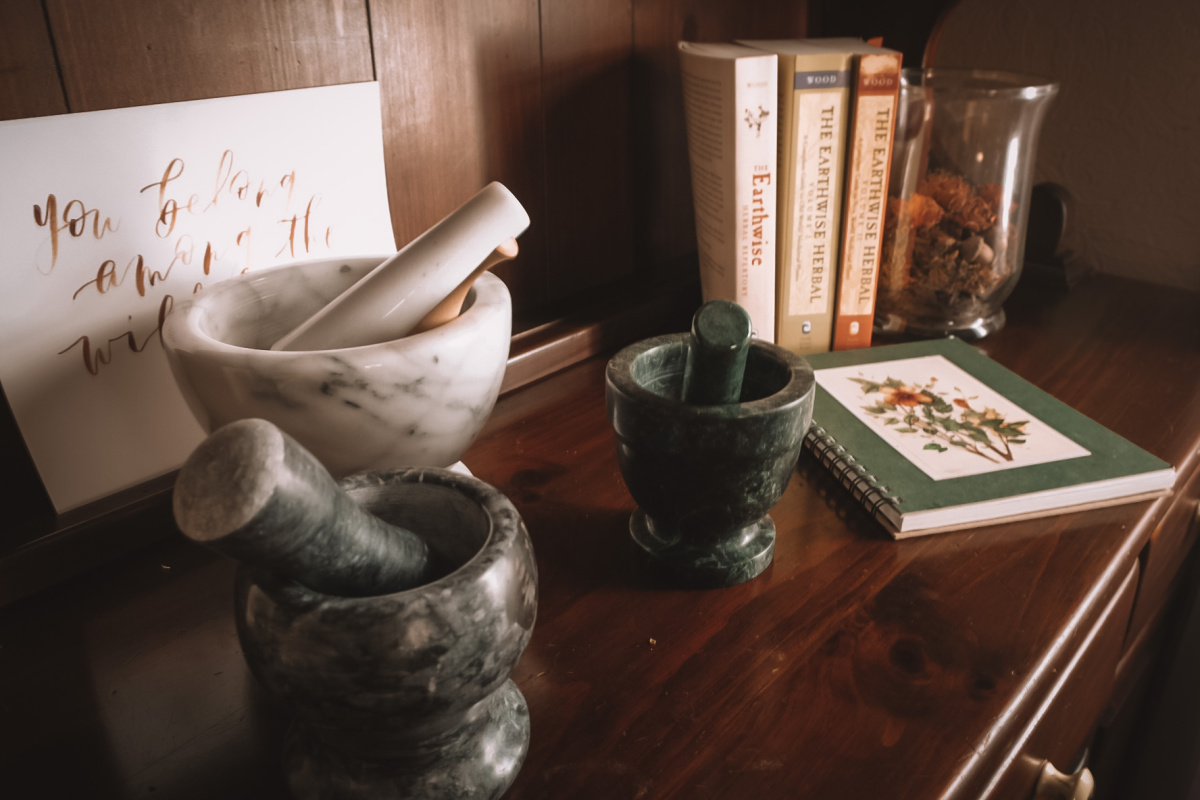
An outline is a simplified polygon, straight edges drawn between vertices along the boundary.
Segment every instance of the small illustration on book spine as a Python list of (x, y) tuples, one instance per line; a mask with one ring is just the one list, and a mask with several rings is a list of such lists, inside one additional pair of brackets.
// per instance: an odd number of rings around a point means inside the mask
[(763, 122), (771, 116), (770, 111), (759, 105), (756, 110), (746, 109), (744, 118), (749, 128), (755, 131), (756, 137), (761, 133)]

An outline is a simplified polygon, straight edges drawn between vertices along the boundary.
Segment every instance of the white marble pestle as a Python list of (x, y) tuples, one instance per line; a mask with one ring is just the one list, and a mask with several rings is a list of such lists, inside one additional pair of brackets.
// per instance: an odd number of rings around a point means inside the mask
[(411, 333), (417, 325), (485, 262), (527, 228), (530, 222), (527, 212), (507, 188), (493, 181), (467, 202), (400, 250), (271, 347), (272, 350), (302, 351), (347, 348), (393, 340)]
[(442, 325), (459, 316), (461, 310), (471, 288), (481, 275), (496, 265), (515, 258), (519, 250), (516, 239), (510, 237), (493, 251), (481, 264), (432, 310), (413, 327), (411, 333), (419, 333)]

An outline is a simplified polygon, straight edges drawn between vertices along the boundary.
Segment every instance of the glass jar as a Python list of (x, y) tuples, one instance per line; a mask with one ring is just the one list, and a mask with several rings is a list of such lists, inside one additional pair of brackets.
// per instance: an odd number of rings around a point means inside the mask
[(905, 332), (921, 336), (953, 335), (978, 340), (1004, 326), (1003, 303), (1014, 288), (1021, 270), (1037, 140), (1046, 110), (1059, 89), (1057, 83), (1032, 76), (1003, 72), (930, 68), (906, 70), (902, 73), (875, 321), (876, 330), (884, 334)]

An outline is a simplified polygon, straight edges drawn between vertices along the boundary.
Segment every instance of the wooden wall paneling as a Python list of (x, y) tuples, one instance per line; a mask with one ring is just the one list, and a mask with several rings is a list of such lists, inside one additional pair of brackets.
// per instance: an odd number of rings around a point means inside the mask
[(632, 44), (632, 8), (630, 0), (542, 0), (543, 90), (544, 94), (549, 280), (550, 299), (565, 297), (630, 274), (633, 263), (630, 142), (630, 60)]
[(784, 2), (736, 4), (714, 0), (634, 0), (634, 86), (632, 130), (636, 184), (634, 215), (634, 234), (639, 254), (652, 265), (677, 264), (684, 259), (693, 270), (696, 245), (690, 171), (687, 154), (677, 47), (679, 41), (726, 41), (738, 38), (789, 38), (806, 36), (807, 2)]
[[(50, 35), (40, 0), (6, 0), (0, 3), (0, 119), (16, 119), (65, 113), (69, 110), (63, 94)], [(7, 530), (0, 531), (0, 553), (6, 552), (14, 544), (10, 530), (30, 520), (48, 520), (53, 518), (53, 508), (34, 467), (7, 400), (0, 386), (0, 471), (6, 478), (0, 482), (0, 505), (8, 510), (12, 522)]]
[(687, 8), (695, 3), (678, 4), (674, 13), (662, 3), (645, 0), (634, 0), (633, 92), (633, 158), (636, 186), (633, 233), (639, 258), (652, 265), (664, 264), (693, 255), (696, 251), (695, 229), (683, 112), (677, 44), (690, 16)]
[(822, 36), (883, 37), (883, 45), (902, 51), (904, 67), (920, 67), (927, 55), (925, 49), (929, 46), (928, 58), (932, 59), (945, 15), (960, 0), (911, 0), (905, 3), (897, 3), (892, 0), (858, 0), (848, 3), (837, 0), (814, 0), (811, 6), (811, 25)]
[(71, 111), (84, 111), (373, 80), (366, 0), (295, 0), (280, 3), (263, 0), (45, 0)]
[(488, 182), (498, 179), (512, 191), (531, 214), (531, 228), (520, 240), (520, 256), (495, 270), (512, 291), (517, 312), (543, 304), (545, 296), (545, 238), (547, 234), (543, 178), (538, 1), (534, 0), (496, 0), (485, 4), (464, 0), (376, 0), (370, 4), (373, 47), (382, 96), (385, 157), (393, 222), (398, 244), (402, 246), (467, 200)]
[(53, 47), (40, 0), (5, 0), (0, 6), (0, 119), (15, 119), (64, 113), (68, 111), (58, 74)]

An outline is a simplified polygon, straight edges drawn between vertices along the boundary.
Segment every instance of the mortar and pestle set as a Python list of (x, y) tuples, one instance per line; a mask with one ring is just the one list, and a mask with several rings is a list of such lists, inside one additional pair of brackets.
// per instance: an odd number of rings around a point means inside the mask
[(794, 470), (811, 421), (815, 392), (814, 374), (805, 359), (781, 347), (752, 338), (751, 321), (743, 307), (719, 299), (703, 305), (693, 318), (691, 333), (670, 334), (635, 343), (613, 356), (606, 369), (606, 405), (617, 443), (618, 464), (627, 487), (638, 506), (630, 520), (630, 537), (671, 583), (697, 588), (717, 588), (741, 583), (758, 575), (773, 561), (776, 528), (768, 513), (781, 497)]
[(239, 640), (252, 672), (266, 692), (297, 715), (284, 746), (284, 767), (291, 792), (298, 798), (494, 798), (502, 795), (517, 774), (528, 747), (530, 731), (526, 702), (509, 675), (529, 641), (536, 614), (536, 565), (528, 535), (516, 509), (503, 494), (479, 480), (444, 469), (414, 468), (363, 473), (337, 483), (305, 448), (265, 420), (241, 420), (218, 429), (192, 453), (178, 476), (173, 507), (180, 529), (191, 538), (240, 561), (235, 580), (235, 616)]
[[(450, 469), (481, 428), (496, 400), (512, 324), (510, 297), (486, 268), (515, 254), (515, 237), (530, 222), (519, 202), (495, 183), (390, 260), (358, 259), (301, 263), (238, 277), (203, 292), (168, 318), (163, 335), (173, 372), (197, 418), (211, 433), (181, 468), (173, 497), (176, 520), (186, 536), (239, 561), (234, 584), (237, 632), (252, 673), (269, 694), (297, 715), (284, 747), (287, 779), (294, 796), (306, 798), (496, 798), (517, 775), (529, 745), (528, 707), (509, 675), (529, 640), (536, 615), (537, 573), (529, 536), (512, 502), (484, 482)], [(771, 562), (776, 532), (768, 514), (788, 483), (812, 416), (813, 372), (799, 355), (751, 338), (749, 317), (735, 304), (716, 302), (697, 311), (691, 332), (649, 339), (620, 351), (607, 365), (606, 396), (621, 472), (638, 507), (629, 522), (633, 541), (677, 583), (705, 588), (734, 585), (760, 574)]]
[(288, 784), (296, 798), (495, 798), (504, 793), (522, 765), (529, 741), (528, 706), (509, 675), (528, 642), (536, 615), (537, 567), (524, 523), (506, 496), (480, 480), (451, 469), (485, 422), (499, 392), (510, 340), (511, 301), (506, 287), (486, 270), (516, 254), (515, 238), (529, 225), (528, 215), (507, 189), (495, 182), (391, 258), (338, 259), (287, 265), (216, 284), (168, 317), (162, 333), (173, 375), (208, 437), (189, 457), (176, 479), (175, 519), (186, 536), (240, 561), (235, 580), (235, 620), (247, 663), (266, 692), (296, 714), (284, 748)]
[(208, 432), (241, 418), (269, 419), (311, 451), (335, 477), (398, 466), (453, 466), (482, 429), (495, 403), (504, 374), (511, 333), (511, 298), (504, 282), (485, 270), (517, 254), (515, 238), (529, 226), (529, 217), (517, 199), (500, 183), (493, 183), (388, 259), (381, 256), (300, 262), (249, 273), (209, 287), (178, 308), (164, 321), (163, 340), (171, 370), (194, 416)]

